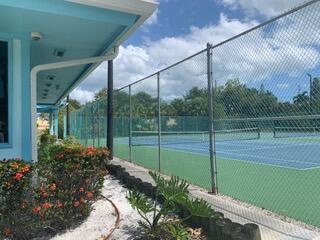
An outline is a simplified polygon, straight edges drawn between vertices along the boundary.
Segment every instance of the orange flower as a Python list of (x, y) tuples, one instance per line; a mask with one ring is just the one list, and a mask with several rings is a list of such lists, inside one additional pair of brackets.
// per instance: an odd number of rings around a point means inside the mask
[(56, 205), (58, 208), (62, 208), (63, 206), (62, 202), (59, 200), (56, 201)]
[(38, 213), (41, 211), (41, 206), (35, 206), (33, 209), (33, 213), (37, 214)]
[(48, 203), (50, 202), (45, 202), (42, 206), (44, 207), (42, 208), (48, 209), (52, 207), (52, 204)]
[(54, 183), (50, 185), (50, 189), (51, 191), (55, 191), (56, 189), (56, 184)]
[(80, 193), (83, 193), (84, 192), (84, 188), (82, 186), (79, 190)]
[(6, 228), (3, 230), (3, 234), (7, 237), (9, 237), (12, 233), (10, 228)]
[(41, 196), (45, 198), (46, 198), (50, 195), (46, 192), (42, 192)]
[(27, 164), (24, 168), (23, 166), (22, 173), (30, 172), (29, 171), (30, 169), (28, 165)]
[(17, 162), (13, 162), (15, 163), (10, 164), (11, 167), (15, 169), (16, 169), (20, 166), (19, 165)]
[(23, 177), (23, 174), (19, 172), (15, 174), (14, 179), (18, 181), (22, 179), (21, 178)]
[(80, 202), (78, 201), (74, 201), (73, 205), (74, 207), (78, 207), (80, 204)]
[(88, 199), (94, 198), (93, 197), (93, 193), (91, 192), (87, 192), (86, 195)]

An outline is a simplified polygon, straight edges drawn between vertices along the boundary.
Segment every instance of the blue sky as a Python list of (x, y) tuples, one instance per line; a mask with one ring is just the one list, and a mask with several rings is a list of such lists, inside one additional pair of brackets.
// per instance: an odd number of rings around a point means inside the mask
[[(159, 0), (159, 7), (157, 11), (121, 47), (119, 56), (115, 61), (115, 87), (117, 88), (146, 76), (160, 69), (195, 53), (205, 47), (207, 42), (215, 44), (234, 36), (284, 12), (306, 1), (303, 0), (170, 0)], [(307, 17), (309, 13), (299, 12), (297, 16), (267, 28), (249, 35), (244, 42), (235, 41), (217, 50), (217, 72), (216, 76), (222, 84), (229, 79), (238, 78), (249, 86), (258, 88), (262, 83), (268, 89), (276, 93), (281, 100), (290, 100), (297, 89), (309, 90), (305, 80), (306, 70), (316, 75), (315, 64), (320, 58), (317, 49), (313, 48), (320, 43), (316, 40), (305, 34), (304, 29), (305, 23), (300, 21), (311, 21)], [(199, 75), (193, 67), (202, 63), (193, 62), (184, 69), (179, 70), (167, 79), (163, 80), (163, 93), (167, 95), (168, 99), (183, 95), (191, 87), (196, 85), (194, 76)], [(70, 95), (83, 103), (92, 100), (94, 93), (105, 86), (106, 64), (103, 64), (95, 71)], [(150, 80), (144, 88), (151, 93), (155, 91), (155, 82)], [(318, 4), (312, 8), (305, 11), (314, 11), (313, 15), (317, 15), (320, 9)], [(283, 40), (281, 36), (286, 36), (289, 40)], [(304, 42), (309, 44), (308, 47), (302, 46)], [(297, 36), (306, 36), (299, 40)], [(226, 53), (231, 50), (231, 57)], [(182, 76), (185, 71), (189, 76)], [(313, 42), (309, 43), (310, 38)]]

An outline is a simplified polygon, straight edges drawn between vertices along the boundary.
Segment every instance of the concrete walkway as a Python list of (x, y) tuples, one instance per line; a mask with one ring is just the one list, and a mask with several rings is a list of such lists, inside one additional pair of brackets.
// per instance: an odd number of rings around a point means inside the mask
[[(244, 203), (237, 201), (225, 196), (208, 194), (204, 189), (191, 185), (189, 189), (192, 197), (201, 198), (205, 200), (212, 205), (215, 210), (224, 213), (225, 217), (229, 218), (233, 221), (243, 224), (251, 222), (259, 224), (262, 236), (262, 240), (320, 240), (320, 230), (315, 228), (306, 226), (303, 224), (291, 219), (287, 219), (283, 220), (278, 216), (272, 213)], [(131, 175), (141, 178), (144, 182), (145, 181), (155, 184), (147, 172), (150, 170), (119, 159), (114, 159), (111, 163), (123, 166)]]

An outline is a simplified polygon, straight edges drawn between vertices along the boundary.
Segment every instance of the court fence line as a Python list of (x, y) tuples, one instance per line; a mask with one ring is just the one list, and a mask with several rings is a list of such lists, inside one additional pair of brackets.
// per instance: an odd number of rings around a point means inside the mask
[[(120, 158), (162, 173), (179, 176), (194, 184), (213, 192), (222, 194), (320, 228), (320, 210), (315, 210), (311, 207), (320, 201), (320, 161), (317, 157), (320, 152), (320, 0), (314, 0), (297, 7), (275, 18), (221, 43), (214, 45), (208, 43), (206, 48), (191, 56), (148, 76), (114, 91), (114, 155)], [(79, 110), (71, 113), (71, 133), (86, 145), (105, 146), (107, 113), (106, 97), (86, 105)]]

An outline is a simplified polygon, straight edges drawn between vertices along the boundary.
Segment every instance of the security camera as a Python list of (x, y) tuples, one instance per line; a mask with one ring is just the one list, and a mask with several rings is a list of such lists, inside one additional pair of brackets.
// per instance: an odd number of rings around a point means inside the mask
[(43, 37), (41, 33), (37, 32), (32, 32), (31, 35), (32, 40), (37, 41), (41, 40)]

